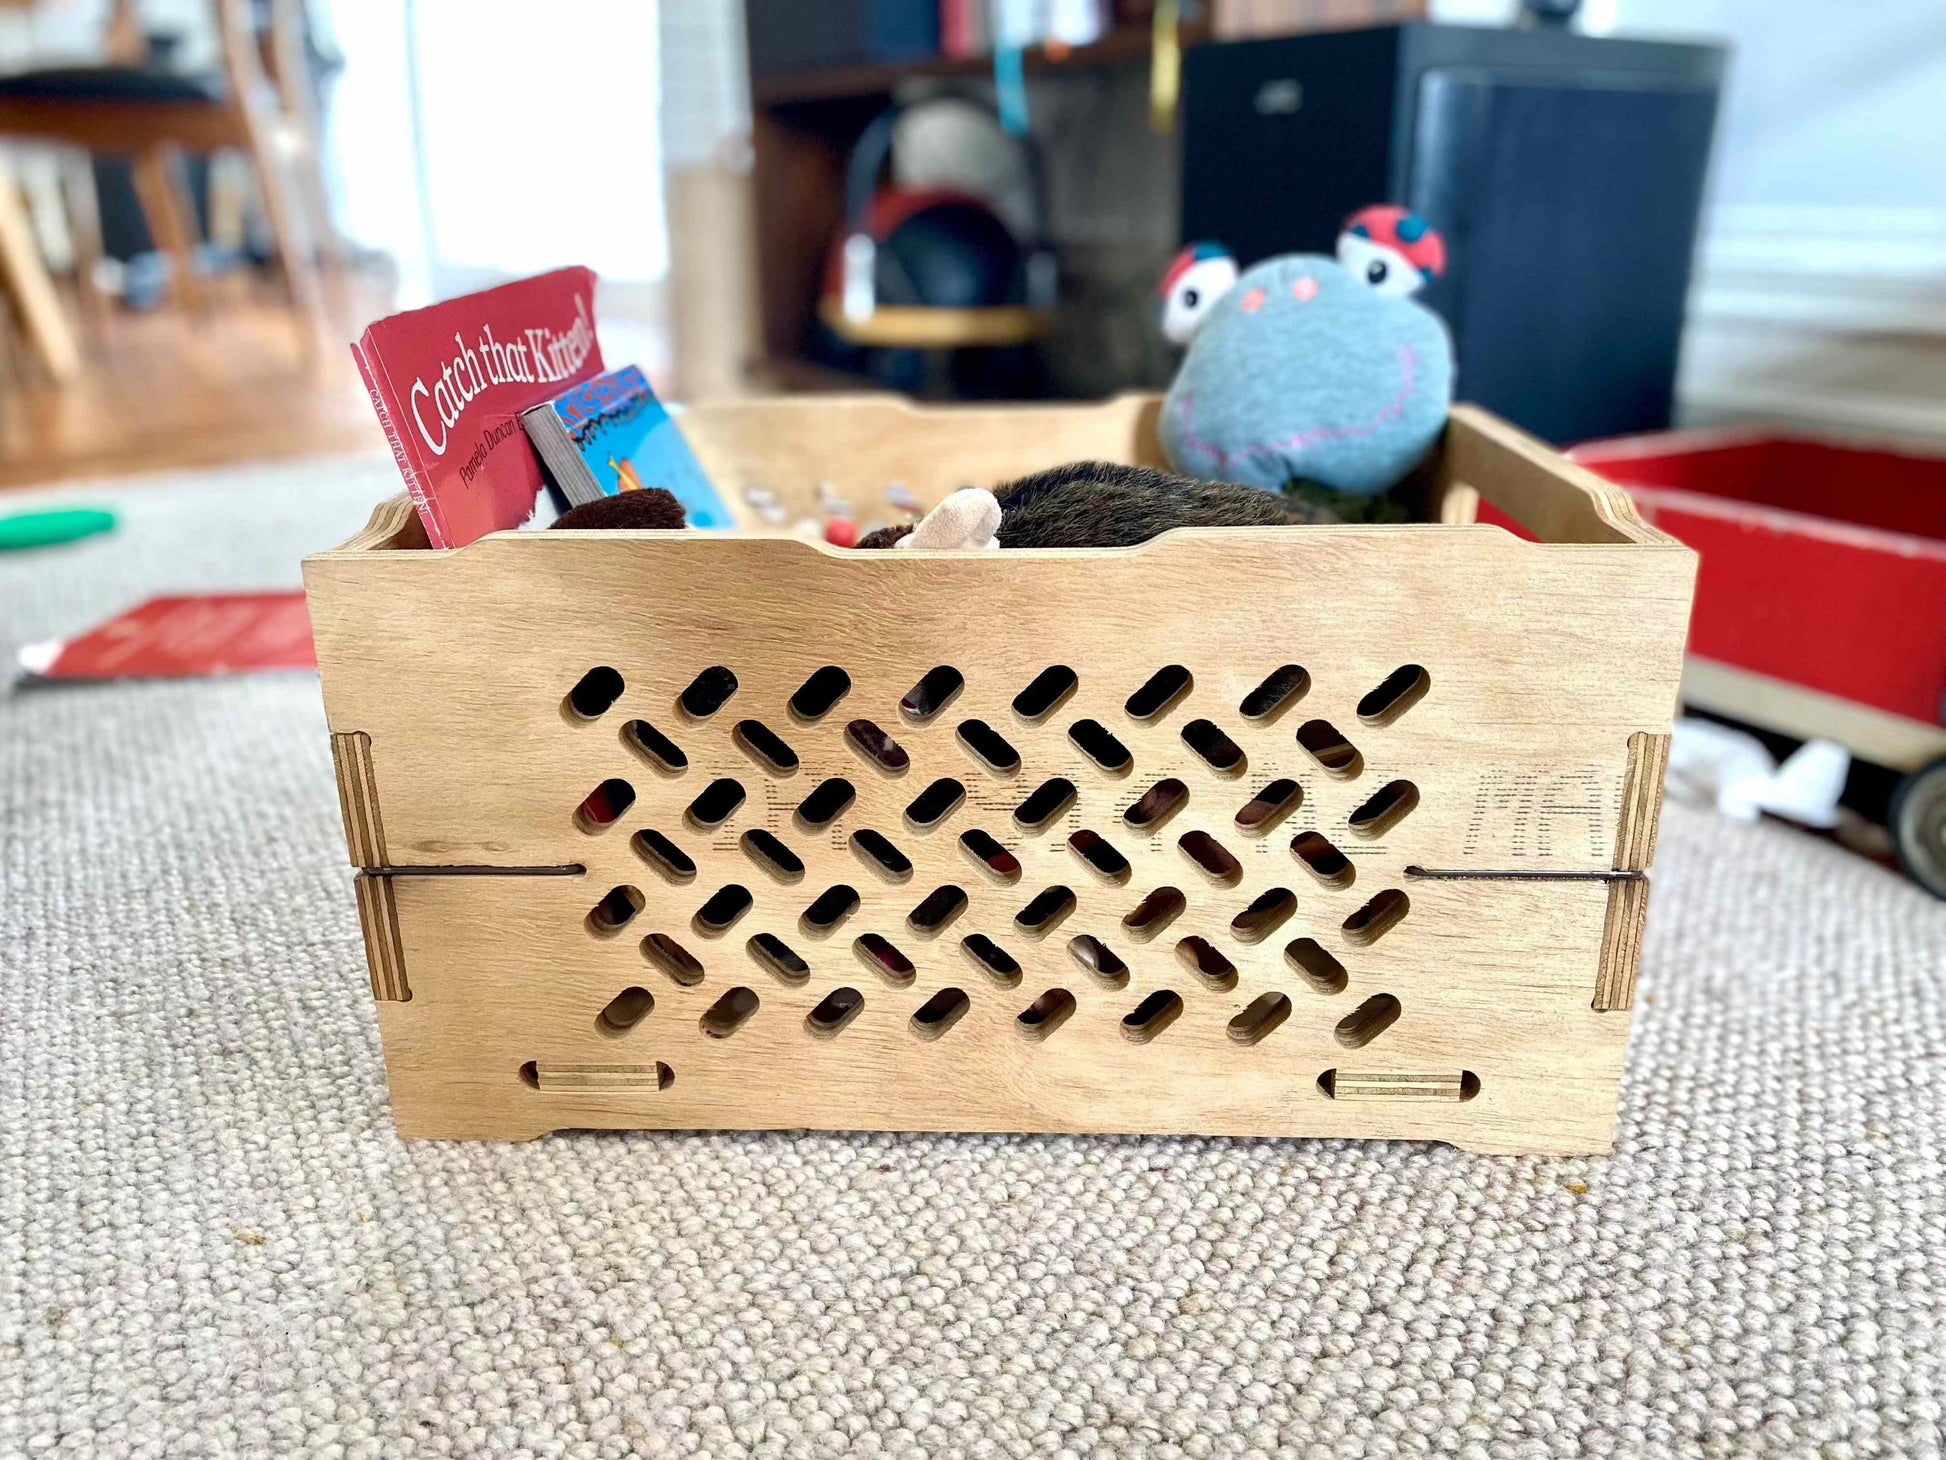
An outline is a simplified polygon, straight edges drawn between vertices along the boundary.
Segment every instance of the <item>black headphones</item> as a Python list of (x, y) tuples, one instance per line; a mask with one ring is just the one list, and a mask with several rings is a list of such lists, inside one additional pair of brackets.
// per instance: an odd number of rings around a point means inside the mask
[(896, 127), (907, 114), (922, 107), (952, 103), (972, 109), (988, 120), (1012, 142), (1028, 179), (1032, 217), (1030, 235), (1022, 241), (1023, 294), (1028, 307), (1045, 310), (1054, 304), (1057, 274), (1055, 257), (1048, 241), (1049, 215), (1044, 168), (1039, 148), (1031, 136), (1008, 133), (995, 107), (981, 98), (956, 91), (893, 105), (874, 119), (862, 134), (849, 161), (846, 185), (846, 235), (842, 244), (841, 307), (847, 318), (864, 321), (876, 311), (880, 291), (878, 242), (870, 232), (870, 219), (881, 176), (890, 161)]

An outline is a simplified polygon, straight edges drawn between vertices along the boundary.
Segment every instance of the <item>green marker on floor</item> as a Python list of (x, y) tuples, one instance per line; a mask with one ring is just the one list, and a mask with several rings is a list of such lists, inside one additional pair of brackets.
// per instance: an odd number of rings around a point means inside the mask
[(0, 552), (38, 548), (68, 543), (113, 530), (117, 525), (117, 518), (112, 512), (98, 509), (63, 509), (15, 514), (0, 518)]

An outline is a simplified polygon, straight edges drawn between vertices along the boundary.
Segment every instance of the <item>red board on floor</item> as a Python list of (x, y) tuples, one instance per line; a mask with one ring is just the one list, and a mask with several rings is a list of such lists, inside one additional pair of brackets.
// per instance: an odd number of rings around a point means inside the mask
[(1696, 431), (1590, 443), (1569, 453), (1575, 460), (1628, 489), (1645, 518), (1698, 551), (1701, 561), (1689, 649), (1690, 653), (1929, 724), (1939, 724), (1946, 701), (1946, 459), (1774, 436)]
[(282, 670), (315, 670), (317, 664), (306, 599), (302, 591), (197, 595), (153, 599), (75, 638), (29, 645), (20, 650), (20, 662), (33, 678), (43, 681), (206, 678)]

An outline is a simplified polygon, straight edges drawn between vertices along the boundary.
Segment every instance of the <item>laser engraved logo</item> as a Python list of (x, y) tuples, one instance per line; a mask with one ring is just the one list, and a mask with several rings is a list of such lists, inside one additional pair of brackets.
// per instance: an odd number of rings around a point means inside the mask
[(1482, 771), (1462, 850), (1468, 860), (1493, 863), (1533, 860), (1607, 861), (1618, 809), (1603, 792), (1603, 775), (1594, 768), (1561, 771), (1491, 769)]

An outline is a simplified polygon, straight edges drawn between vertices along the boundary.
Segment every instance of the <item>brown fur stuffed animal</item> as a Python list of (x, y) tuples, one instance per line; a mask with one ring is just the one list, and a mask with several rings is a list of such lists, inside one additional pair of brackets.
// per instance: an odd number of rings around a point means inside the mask
[(663, 488), (649, 488), (606, 496), (572, 508), (550, 524), (550, 528), (575, 530), (676, 529), (686, 527), (684, 510), (673, 494)]
[(1133, 546), (1177, 527), (1211, 527), (1315, 525), (1338, 520), (1317, 505), (1238, 485), (1192, 479), (1151, 468), (1094, 461), (1064, 465), (996, 487), (990, 494), (973, 487), (954, 494), (917, 525), (882, 529), (861, 540), (859, 548), (885, 548), (906, 545), (919, 549), (1037, 548), (1091, 548)]
[[(970, 550), (1040, 548), (1101, 548), (1133, 546), (1177, 527), (1299, 526), (1337, 521), (1323, 506), (1249, 487), (1182, 477), (1152, 468), (1095, 461), (1071, 463), (1000, 485), (994, 489), (966, 488), (950, 496), (917, 524), (878, 529), (858, 542), (859, 549)], [(683, 508), (666, 489), (625, 492), (573, 508), (550, 526), (562, 529), (671, 529), (685, 526)]]

